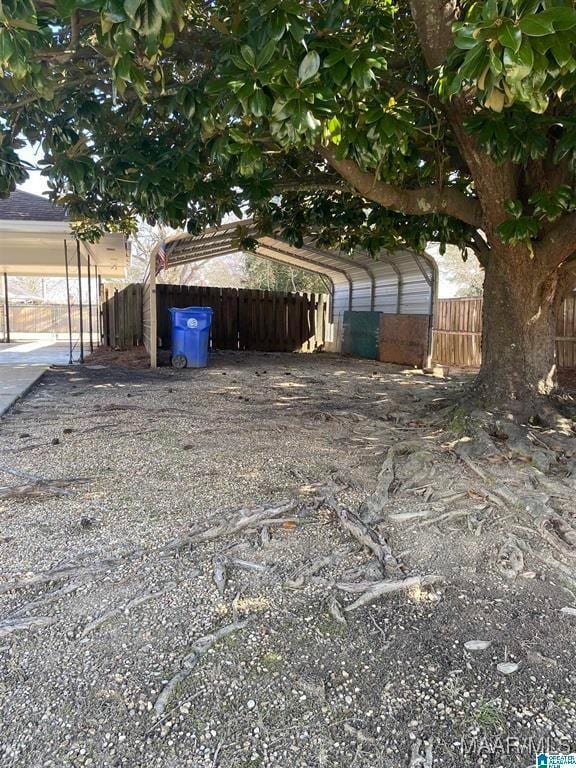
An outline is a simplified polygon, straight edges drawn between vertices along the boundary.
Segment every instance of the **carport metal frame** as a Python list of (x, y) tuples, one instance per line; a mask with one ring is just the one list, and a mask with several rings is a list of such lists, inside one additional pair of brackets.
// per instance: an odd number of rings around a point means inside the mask
[[(207, 229), (199, 235), (181, 233), (167, 239), (163, 245), (166, 256), (166, 268), (241, 252), (239, 237), (253, 237), (257, 242), (255, 254), (269, 260), (294, 266), (328, 278), (331, 287), (330, 322), (341, 316), (344, 310), (371, 310), (401, 314), (418, 314), (429, 315), (431, 325), (438, 280), (436, 263), (428, 254), (403, 251), (396, 253), (381, 251), (376, 259), (363, 250), (350, 255), (340, 251), (319, 249), (309, 238), (301, 248), (297, 248), (275, 236), (259, 236), (251, 219)], [(156, 277), (161, 268), (158, 263), (158, 246), (152, 251), (144, 283), (144, 339), (150, 355), (151, 367), (157, 367), (156, 339), (157, 335)], [(431, 332), (428, 337), (430, 354)], [(395, 291), (391, 286), (395, 282)]]

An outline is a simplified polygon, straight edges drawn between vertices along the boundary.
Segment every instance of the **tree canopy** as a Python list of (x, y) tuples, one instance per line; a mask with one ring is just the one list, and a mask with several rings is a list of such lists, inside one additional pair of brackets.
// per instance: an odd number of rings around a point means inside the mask
[[(7, 193), (25, 174), (13, 151), (20, 137), (42, 144), (53, 195), (84, 220), (128, 227), (136, 214), (196, 231), (248, 206), (264, 228), (277, 227), (295, 244), (309, 231), (322, 243), (361, 244), (371, 250), (407, 244), (421, 248), (430, 238), (484, 250), (477, 185), (449, 114), (450, 105), (464, 96), (471, 105), (461, 126), (496, 163), (510, 162), (528, 181), (541, 173), (543, 164), (554, 164), (553, 176), (517, 190), (497, 224), (500, 236), (508, 242), (531, 242), (576, 205), (571, 179), (576, 143), (573, 91), (575, 72), (576, 9), (562, 0), (490, 0), (460, 3), (346, 0), (300, 2), (288, 0), (183, 3), (179, 0), (5, 0), (0, 10), (0, 107), (4, 128), (0, 146), (0, 192)], [(449, 21), (422, 45), (426, 24), (441, 24), (449, 14)]]
[(361, 247), (376, 255), (381, 248), (422, 247), (431, 240), (473, 249), (485, 270), (483, 366), (479, 381), (488, 394), (500, 389), (511, 400), (552, 390), (554, 367), (554, 305), (571, 278), (565, 268), (576, 252), (575, 156), (576, 7), (571, 0), (225, 0), (5, 0), (0, 8), (0, 116), (0, 193), (6, 194), (26, 173), (14, 152), (22, 138), (42, 144), (51, 191), (79, 220), (82, 237), (97, 237), (102, 226), (129, 229), (138, 215), (195, 233), (231, 213), (252, 216), (262, 232), (272, 232), (298, 246), (309, 235), (321, 246)]

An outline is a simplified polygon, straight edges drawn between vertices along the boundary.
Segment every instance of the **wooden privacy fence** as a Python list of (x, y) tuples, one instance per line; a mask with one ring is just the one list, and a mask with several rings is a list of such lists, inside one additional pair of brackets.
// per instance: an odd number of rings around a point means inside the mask
[(243, 289), (157, 284), (156, 289), (157, 313), (157, 332), (162, 348), (169, 348), (171, 320), (169, 311), (171, 307), (205, 306), (213, 309), (211, 344), (213, 349), (228, 349), (274, 351), (312, 351), (325, 343), (326, 318), (326, 297), (322, 294), (308, 294), (284, 293)]
[(432, 341), (432, 360), (442, 364), (466, 367), (479, 367), (481, 361), (482, 297), (474, 298), (441, 299), (436, 302), (433, 320)]
[(107, 346), (119, 348), (137, 346), (142, 343), (142, 285), (134, 283), (120, 290), (111, 285), (103, 285), (101, 290), (102, 332), (102, 343)]
[(576, 294), (563, 301), (557, 316), (556, 329), (556, 348), (558, 368), (576, 368)]
[[(9, 301), (9, 317), (11, 333), (42, 334), (68, 334), (69, 330), (68, 319), (68, 304), (20, 304)], [(77, 333), (79, 328), (80, 312), (79, 305), (71, 305), (71, 317), (73, 333)], [(6, 330), (5, 326), (6, 320), (4, 303), (0, 307), (0, 334), (4, 335)], [(87, 306), (83, 306), (83, 325), (85, 334), (89, 332), (89, 311)], [(92, 307), (92, 313), (93, 333), (98, 334), (98, 307)]]
[[(432, 343), (432, 358), (435, 363), (460, 367), (478, 368), (481, 363), (482, 310), (483, 302), (482, 297), (473, 298), (442, 299), (437, 301), (433, 320)], [(558, 368), (576, 368), (576, 296), (569, 296), (562, 304), (558, 313), (556, 332), (556, 349)]]

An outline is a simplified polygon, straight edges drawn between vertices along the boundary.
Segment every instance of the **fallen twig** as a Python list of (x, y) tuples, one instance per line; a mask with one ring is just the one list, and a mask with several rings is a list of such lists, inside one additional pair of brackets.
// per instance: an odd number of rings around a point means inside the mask
[(455, 510), (445, 513), (433, 518), (429, 518), (424, 520), (419, 521), (419, 525), (423, 527), (436, 524), (450, 519), (454, 519), (469, 516), (475, 510), (469, 509), (465, 509), (463, 510)]
[(479, 477), (485, 482), (488, 482), (489, 479), (487, 474), (479, 467), (464, 453), (459, 453), (458, 458), (470, 469)]
[(0, 499), (20, 499), (66, 495), (70, 495), (67, 486), (77, 483), (87, 482), (87, 478), (78, 478), (47, 480), (38, 479), (30, 476), (34, 481), (29, 483), (13, 486), (8, 486), (0, 487)]
[(273, 569), (272, 566), (253, 562), (235, 558), (230, 558), (229, 563), (234, 566), (243, 570), (260, 573), (265, 573), (269, 572)]

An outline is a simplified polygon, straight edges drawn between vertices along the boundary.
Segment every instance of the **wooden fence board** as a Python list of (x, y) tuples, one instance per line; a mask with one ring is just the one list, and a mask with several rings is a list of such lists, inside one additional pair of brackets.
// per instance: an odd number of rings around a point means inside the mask
[(108, 285), (103, 285), (101, 289), (101, 300), (103, 337), (102, 341), (105, 346), (122, 348), (137, 346), (143, 343), (143, 292), (141, 284), (131, 284), (120, 290)]
[[(483, 300), (479, 297), (472, 298), (441, 299), (436, 302), (432, 335), (432, 358), (435, 363), (467, 368), (478, 368), (481, 363), (481, 345)], [(559, 368), (576, 368), (576, 296), (573, 295), (564, 300), (558, 313), (556, 331), (556, 354)]]
[(312, 351), (324, 344), (326, 325), (326, 302), (324, 296), (312, 294), (289, 294), (248, 289), (221, 288), (160, 284), (156, 286), (157, 294), (158, 334), (161, 346), (167, 349), (170, 345), (170, 307), (209, 306), (214, 310), (210, 345), (215, 349), (232, 349), (270, 351)]
[[(68, 334), (68, 309), (67, 304), (21, 304), (9, 301), (10, 326), (12, 333), (35, 333)], [(79, 305), (71, 305), (72, 328), (74, 333), (78, 333), (80, 314)], [(5, 334), (5, 313), (4, 304), (0, 303), (0, 336)], [(89, 325), (89, 312), (88, 305), (83, 305), (83, 321), (85, 332), (88, 333)], [(98, 327), (98, 306), (92, 306), (92, 323), (96, 335)]]

